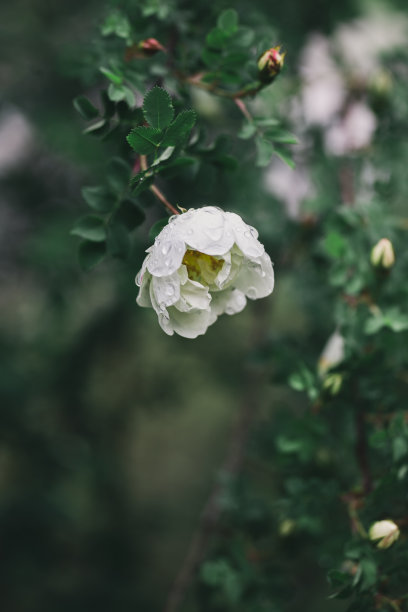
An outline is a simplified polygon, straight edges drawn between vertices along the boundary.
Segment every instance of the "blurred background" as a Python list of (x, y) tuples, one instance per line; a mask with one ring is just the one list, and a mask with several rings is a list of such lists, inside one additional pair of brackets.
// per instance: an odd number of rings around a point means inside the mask
[[(76, 253), (77, 241), (69, 232), (77, 216), (85, 211), (80, 188), (101, 178), (111, 146), (81, 134), (83, 127), (71, 104), (75, 96), (97, 86), (87, 74), (86, 55), (92, 56), (93, 40), (109, 6), (93, 0), (15, 0), (1, 5), (0, 110), (0, 438), (0, 601), (4, 612), (99, 611), (161, 610), (168, 591), (226, 453), (227, 442), (240, 407), (249, 397), (258, 415), (272, 428), (274, 411), (297, 411), (304, 400), (286, 386), (286, 372), (296, 355), (314, 364), (333, 330), (329, 294), (324, 290), (320, 267), (309, 260), (303, 242), (316, 240), (314, 220), (348, 197), (346, 180), (339, 178), (337, 158), (352, 153), (362, 177), (356, 188), (360, 197), (370, 198), (378, 185), (394, 194), (387, 166), (379, 176), (370, 162), (380, 154), (369, 147), (375, 135), (384, 139), (384, 155), (393, 166), (393, 181), (406, 184), (406, 144), (391, 147), (391, 136), (382, 122), (384, 109), (407, 122), (406, 66), (401, 59), (396, 77), (384, 68), (383, 55), (407, 46), (407, 17), (404, 0), (379, 4), (366, 0), (330, 0), (234, 3), (242, 21), (257, 29), (268, 23), (287, 52), (287, 66), (277, 85), (267, 90), (254, 105), (283, 114), (300, 141), (294, 172), (277, 159), (265, 168), (257, 167), (245, 156), (246, 171), (222, 175), (208, 168), (192, 183), (181, 183), (173, 197), (183, 206), (214, 204), (242, 213), (258, 230), (277, 269), (275, 294), (234, 317), (225, 316), (195, 342), (163, 334), (152, 311), (136, 307), (134, 278), (148, 245), (145, 225), (138, 232), (129, 262), (109, 261), (87, 273), (80, 272)], [(323, 568), (299, 558), (298, 595), (284, 609), (318, 609), (315, 596), (325, 589)], [(237, 132), (242, 120), (228, 106), (197, 91), (192, 100), (214, 131), (227, 120)], [(229, 2), (199, 0), (193, 5), (177, 2), (206, 33)], [(193, 596), (184, 609), (204, 609)], [(268, 499), (273, 503), (274, 479), (266, 485)], [(406, 200), (394, 198), (395, 209), (402, 209)], [(240, 155), (244, 141), (234, 141), (235, 152)], [(143, 204), (153, 211), (153, 200)], [(257, 506), (251, 515), (256, 524)]]

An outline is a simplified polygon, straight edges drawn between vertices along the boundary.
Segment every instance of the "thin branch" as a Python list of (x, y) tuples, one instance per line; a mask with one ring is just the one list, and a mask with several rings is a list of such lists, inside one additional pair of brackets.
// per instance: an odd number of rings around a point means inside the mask
[(253, 96), (261, 90), (265, 86), (262, 82), (255, 86), (244, 88), (235, 92), (219, 88), (216, 84), (206, 83), (200, 80), (203, 75), (201, 74), (190, 76), (186, 76), (179, 73), (175, 75), (182, 81), (191, 85), (209, 92), (215, 95), (235, 100), (244, 98), (249, 96)]
[(251, 123), (253, 122), (253, 118), (245, 104), (241, 99), (237, 98), (233, 100), (237, 106), (242, 113), (249, 122)]
[[(168, 201), (164, 195), (156, 185), (150, 185), (150, 189), (155, 195), (164, 205), (171, 213), (176, 215), (180, 214), (178, 210)], [(142, 171), (146, 171), (148, 168), (146, 155), (140, 155), (140, 166)]]

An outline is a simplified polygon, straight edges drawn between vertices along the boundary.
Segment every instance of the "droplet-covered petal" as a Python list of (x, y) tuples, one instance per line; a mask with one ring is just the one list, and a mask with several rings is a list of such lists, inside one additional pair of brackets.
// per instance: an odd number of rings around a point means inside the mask
[(190, 312), (182, 312), (173, 306), (169, 310), (170, 324), (173, 331), (184, 337), (192, 339), (205, 333), (210, 323), (210, 310), (197, 310)]
[(235, 213), (225, 213), (233, 229), (236, 244), (245, 256), (250, 258), (259, 257), (264, 253), (264, 246), (258, 241), (258, 233), (255, 228), (248, 225)]
[(209, 255), (222, 255), (228, 252), (231, 248), (234, 242), (234, 236), (227, 222), (224, 212), (217, 208), (208, 206), (200, 209), (188, 212), (184, 215), (180, 215), (180, 220), (176, 220), (176, 230), (181, 239), (189, 246), (187, 247)]
[(253, 300), (265, 297), (273, 292), (274, 284), (274, 273), (271, 261), (266, 252), (261, 257), (249, 260), (244, 267), (242, 266), (234, 281), (234, 286), (239, 289), (249, 298)]
[(166, 306), (171, 306), (180, 299), (180, 278), (177, 271), (172, 274), (172, 275), (164, 277), (158, 277), (156, 276), (152, 277), (152, 283), (153, 289), (157, 302)]
[(211, 309), (214, 314), (218, 316), (224, 313), (231, 315), (241, 312), (246, 307), (246, 298), (243, 292), (237, 289), (227, 289), (227, 290), (214, 293), (212, 298)]
[(152, 249), (147, 258), (147, 268), (152, 275), (157, 277), (168, 276), (174, 273), (180, 267), (186, 249), (183, 241), (176, 236), (171, 224), (162, 231), (156, 239)]

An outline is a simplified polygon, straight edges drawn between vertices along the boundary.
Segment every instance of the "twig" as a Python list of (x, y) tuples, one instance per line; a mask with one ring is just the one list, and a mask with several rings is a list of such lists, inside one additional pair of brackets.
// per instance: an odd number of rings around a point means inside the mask
[(182, 81), (201, 89), (205, 90), (218, 96), (235, 100), (250, 96), (253, 96), (257, 93), (265, 86), (262, 82), (255, 86), (244, 88), (235, 92), (219, 88), (217, 85), (201, 81), (202, 74), (191, 76), (185, 76), (179, 73), (175, 75)]
[(237, 106), (245, 117), (251, 123), (253, 122), (253, 118), (249, 111), (248, 110), (245, 104), (241, 99), (237, 98), (233, 100)]
[[(164, 195), (156, 185), (150, 185), (150, 189), (155, 195), (164, 205), (171, 213), (176, 215), (180, 214), (178, 210), (168, 201)], [(143, 171), (146, 171), (148, 168), (146, 155), (140, 155), (140, 166)]]

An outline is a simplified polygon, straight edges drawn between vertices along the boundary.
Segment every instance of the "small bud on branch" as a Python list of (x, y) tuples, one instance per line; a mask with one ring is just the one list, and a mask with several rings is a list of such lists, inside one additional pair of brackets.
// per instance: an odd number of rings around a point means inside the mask
[(261, 82), (265, 84), (268, 84), (272, 82), (280, 72), (284, 64), (284, 60), (286, 53), (280, 53), (280, 46), (276, 46), (271, 48), (263, 53), (258, 60), (258, 77)]

